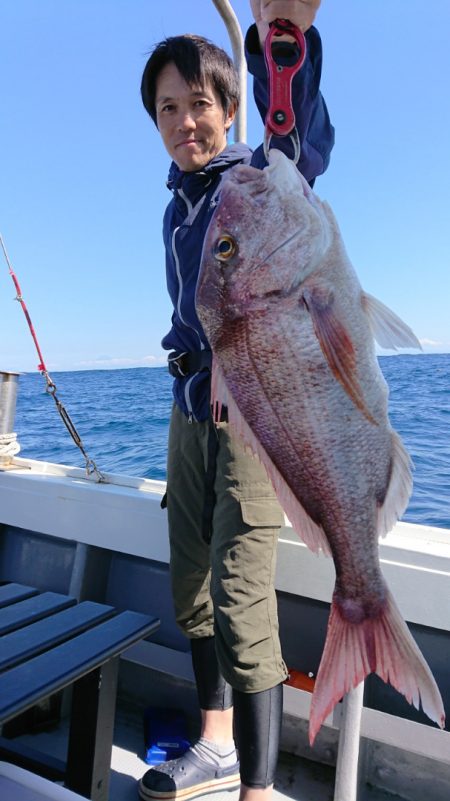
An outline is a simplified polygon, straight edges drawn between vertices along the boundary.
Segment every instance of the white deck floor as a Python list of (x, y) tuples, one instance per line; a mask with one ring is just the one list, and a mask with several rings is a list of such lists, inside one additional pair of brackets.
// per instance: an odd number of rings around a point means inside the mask
[[(136, 801), (137, 797), (136, 783), (149, 767), (141, 758), (143, 746), (139, 720), (119, 711), (115, 739), (117, 743), (113, 748), (110, 801)], [(274, 801), (286, 801), (291, 798), (297, 801), (333, 801), (332, 784), (334, 771), (329, 768), (282, 754), (279, 763)], [(239, 791), (216, 793), (210, 796), (215, 801), (238, 801)]]
[[(148, 768), (142, 757), (144, 748), (141, 715), (119, 708), (116, 715), (116, 721), (111, 770), (109, 801), (138, 801), (137, 783)], [(273, 801), (333, 801), (334, 769), (308, 760), (282, 753), (279, 759)], [(33, 735), (24, 735), (19, 739), (30, 747), (50, 753), (59, 758), (65, 757), (67, 727), (63, 722), (58, 729)], [(358, 801), (403, 801), (398, 795), (394, 796), (367, 788), (358, 795)], [(238, 801), (239, 791), (217, 793), (205, 797), (220, 801)]]

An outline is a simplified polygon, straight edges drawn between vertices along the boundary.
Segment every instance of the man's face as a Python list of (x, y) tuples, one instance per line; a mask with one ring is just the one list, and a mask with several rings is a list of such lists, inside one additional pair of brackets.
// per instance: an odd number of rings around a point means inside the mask
[(166, 149), (173, 160), (182, 171), (189, 172), (201, 169), (227, 146), (226, 133), (233, 121), (235, 112), (232, 108), (229, 113), (225, 114), (218, 95), (211, 85), (189, 87), (172, 61), (161, 70), (156, 83), (156, 103), (157, 125)]

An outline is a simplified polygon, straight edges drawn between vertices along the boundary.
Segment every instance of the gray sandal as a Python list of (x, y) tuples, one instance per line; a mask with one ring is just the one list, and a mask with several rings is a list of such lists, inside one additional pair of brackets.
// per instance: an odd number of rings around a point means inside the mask
[(174, 799), (180, 799), (186, 801), (208, 793), (237, 789), (240, 785), (239, 762), (227, 768), (219, 768), (205, 762), (189, 749), (184, 755), (177, 759), (166, 762), (146, 772), (139, 784), (139, 796), (144, 801), (150, 801), (157, 798), (166, 801)]

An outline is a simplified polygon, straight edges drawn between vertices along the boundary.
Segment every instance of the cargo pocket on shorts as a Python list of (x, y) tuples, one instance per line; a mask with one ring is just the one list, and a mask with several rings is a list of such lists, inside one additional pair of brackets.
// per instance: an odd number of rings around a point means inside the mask
[(258, 498), (247, 499), (241, 498), (240, 502), (242, 517), (245, 524), (253, 528), (260, 528), (265, 527), (278, 528), (284, 524), (284, 514), (282, 509), (278, 502), (275, 498), (262, 497)]

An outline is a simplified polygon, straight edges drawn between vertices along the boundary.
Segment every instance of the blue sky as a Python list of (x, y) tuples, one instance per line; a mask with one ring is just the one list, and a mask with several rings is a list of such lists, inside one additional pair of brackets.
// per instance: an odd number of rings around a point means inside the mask
[[(165, 361), (159, 342), (169, 328), (171, 309), (166, 294), (160, 220), (170, 196), (165, 186), (169, 160), (139, 98), (140, 77), (151, 46), (164, 37), (190, 31), (204, 34), (229, 51), (227, 32), (211, 1), (189, 3), (179, 0), (0, 0), (1, 27), (0, 70), (0, 228), (34, 323), (49, 371), (154, 365)], [(375, 2), (323, 0), (316, 22), (323, 38), (324, 60), (322, 87), (336, 131), (336, 143), (328, 173), (316, 182), (316, 192), (331, 203), (338, 218), (349, 254), (364, 288), (388, 305), (410, 324), (428, 352), (450, 351), (449, 189), (450, 71), (450, 5), (447, 0), (383, 0)], [(5, 263), (0, 260), (0, 370), (35, 371), (38, 360)], [(253, 147), (261, 141), (262, 126), (249, 95), (249, 142)], [(244, 29), (251, 22), (248, 0), (232, 2)]]

